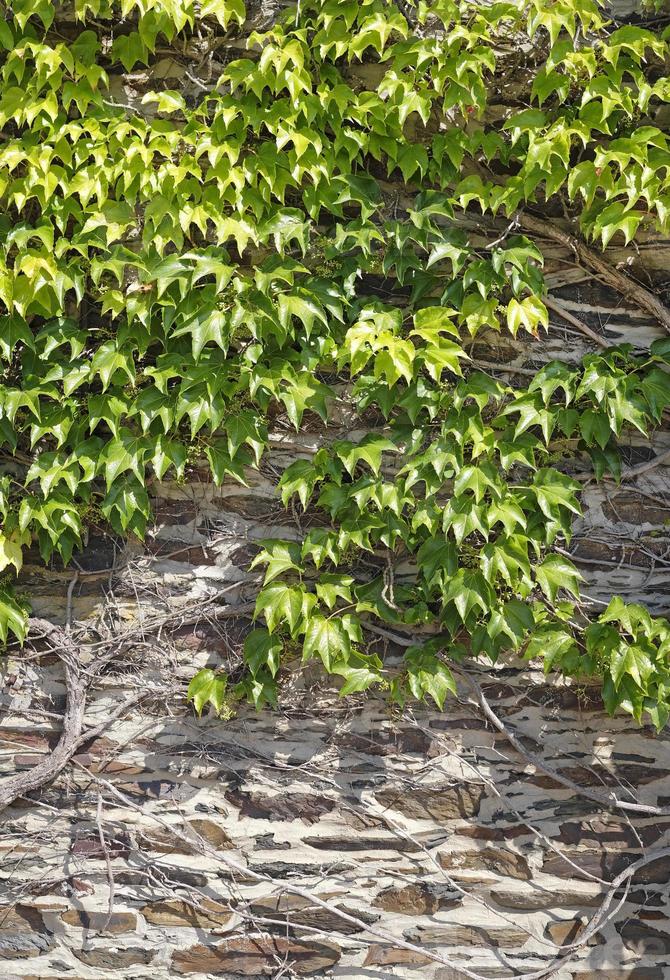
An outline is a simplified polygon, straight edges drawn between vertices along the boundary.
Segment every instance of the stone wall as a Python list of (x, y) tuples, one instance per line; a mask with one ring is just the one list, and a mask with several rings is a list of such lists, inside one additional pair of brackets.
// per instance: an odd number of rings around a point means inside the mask
[[(531, 975), (556, 959), (559, 945), (574, 942), (607, 894), (607, 882), (652, 849), (667, 848), (660, 859), (643, 867), (613, 905), (614, 915), (558, 975), (583, 980), (657, 980), (670, 975), (668, 904), (670, 820), (609, 810), (565, 788), (527, 763), (470, 703), (452, 701), (443, 714), (422, 710), (394, 718), (383, 702), (340, 702), (306, 676), (275, 713), (241, 713), (231, 720), (196, 719), (183, 702), (183, 689), (194, 666), (226, 662), (237, 631), (207, 622), (178, 631), (169, 645), (140, 647), (100, 683), (86, 715), (93, 726), (112, 714), (135, 685), (153, 691), (146, 701), (82, 746), (64, 774), (39, 795), (19, 801), (7, 812), (1, 843), (0, 977), (127, 978), (305, 976), (458, 978), (460, 965), (483, 977), (509, 976), (512, 967)], [(530, 748), (585, 788), (613, 787), (623, 801), (670, 803), (670, 738), (606, 718), (592, 692), (547, 684), (541, 676), (510, 667), (484, 679), (488, 700)], [(6, 676), (8, 712), (2, 726), (3, 771), (32, 767), (55, 743), (63, 699), (60, 664), (9, 664)], [(314, 894), (329, 907), (317, 906), (294, 888)]]
[[(555, 781), (487, 720), (467, 689), (441, 713), (416, 707), (400, 717), (375, 698), (340, 701), (315, 673), (298, 675), (275, 713), (241, 710), (233, 719), (196, 718), (185, 702), (186, 685), (197, 667), (234, 662), (249, 615), (220, 615), (230, 604), (246, 609), (257, 585), (247, 568), (259, 537), (298, 535), (293, 515), (284, 511), (274, 495), (275, 474), (301, 451), (298, 437), (276, 433), (277, 447), (249, 486), (212, 487), (204, 478), (159, 487), (155, 526), (146, 542), (124, 545), (94, 528), (77, 568), (44, 570), (36, 555), (21, 578), (36, 615), (70, 626), (74, 639), (94, 628), (101, 641), (86, 648), (85, 660), (93, 671), (106, 641), (119, 644), (90, 690), (84, 734), (72, 761), (50, 785), (19, 800), (5, 812), (1, 867), (0, 974), (3, 978), (164, 978), (332, 976), (346, 978), (538, 975), (578, 944), (556, 975), (577, 980), (659, 980), (670, 975), (669, 897), (670, 811), (651, 815), (625, 808), (633, 803), (670, 805), (670, 738), (605, 715), (595, 691), (562, 684), (514, 663), (478, 675), (490, 704), (526, 750), (586, 790), (586, 795)], [(668, 469), (659, 465), (632, 483), (588, 488), (585, 512), (572, 546), (595, 604), (616, 591), (668, 613)], [(5, 660), (0, 735), (3, 773), (29, 771), (58, 743), (65, 698), (63, 662), (49, 651)], [(618, 307), (596, 285), (553, 282), (554, 291), (594, 327), (649, 343), (653, 325)], [(521, 365), (580, 349), (554, 322), (546, 342), (498, 350), (499, 360)], [(661, 857), (642, 865), (608, 907), (599, 931), (588, 929), (616, 875), (653, 852)], [(668, 447), (669, 438), (661, 432), (651, 450), (631, 442), (629, 464)], [(615, 792), (624, 807), (609, 807), (588, 796)], [(300, 437), (307, 444), (337, 437), (331, 429)]]
[[(184, 699), (188, 681), (198, 667), (234, 663), (249, 616), (222, 614), (230, 604), (245, 609), (257, 586), (247, 567), (260, 537), (299, 535), (301, 529), (275, 498), (276, 474), (303, 450), (338, 437), (337, 426), (296, 436), (277, 427), (274, 450), (247, 487), (209, 485), (205, 469), (187, 484), (154, 487), (156, 523), (145, 543), (121, 543), (94, 528), (76, 567), (43, 569), (36, 554), (21, 576), (36, 615), (65, 626), (69, 644), (80, 644), (87, 670), (98, 672), (89, 692), (84, 731), (71, 763), (43, 789), (30, 792), (7, 809), (0, 844), (0, 978), (104, 979), (241, 977), (438, 978), (557, 975), (561, 980), (660, 980), (669, 976), (670, 776), (670, 737), (605, 715), (596, 692), (547, 679), (519, 664), (482, 669), (479, 679), (490, 704), (519, 743), (494, 726), (466, 689), (440, 713), (417, 707), (399, 716), (376, 698), (340, 700), (315, 673), (297, 675), (276, 712), (197, 719)], [(595, 606), (616, 592), (668, 614), (670, 470), (658, 465), (633, 482), (586, 487), (584, 512), (571, 546)], [(0, 775), (30, 771), (49, 757), (60, 740), (66, 693), (63, 658), (47, 647), (38, 654), (26, 652), (1, 661)], [(655, 324), (584, 273), (560, 247), (543, 242), (551, 293), (595, 331), (645, 350), (659, 332)], [(535, 343), (496, 336), (478, 336), (474, 354), (512, 373), (553, 358), (576, 359), (587, 349), (573, 329), (553, 317), (548, 337)], [(112, 97), (139, 107), (144, 84), (188, 87), (177, 59), (164, 58), (145, 73), (112, 79)], [(668, 267), (668, 242), (642, 240), (630, 272), (663, 287)], [(651, 447), (633, 438), (623, 451), (630, 466), (670, 449), (670, 434), (661, 432)], [(607, 906), (609, 883), (637, 861), (641, 864)], [(631, 263), (631, 253), (609, 249), (612, 262)], [(597, 798), (615, 792), (622, 806), (606, 806)], [(632, 809), (634, 804), (658, 805), (659, 814)], [(525, 753), (542, 756), (544, 769)], [(546, 769), (560, 769), (563, 783)]]

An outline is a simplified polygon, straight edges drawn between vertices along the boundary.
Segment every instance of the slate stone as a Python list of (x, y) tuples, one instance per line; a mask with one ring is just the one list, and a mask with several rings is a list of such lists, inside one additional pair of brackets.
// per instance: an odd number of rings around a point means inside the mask
[(440, 910), (455, 908), (462, 904), (462, 896), (456, 890), (443, 885), (428, 883), (414, 883), (401, 887), (392, 886), (381, 891), (372, 902), (373, 906), (388, 912), (410, 915), (431, 915)]
[(421, 945), (437, 945), (441, 948), (451, 946), (478, 947), (513, 948), (522, 947), (529, 939), (527, 931), (510, 926), (472, 926), (460, 923), (440, 924), (415, 927), (404, 932), (403, 937), (409, 941)]
[(120, 949), (101, 948), (82, 950), (72, 949), (73, 954), (79, 961), (92, 968), (108, 971), (115, 971), (122, 970), (135, 965), (148, 965), (157, 954), (157, 950), (148, 948), (131, 947)]
[(664, 956), (670, 953), (670, 932), (662, 931), (654, 928), (641, 921), (631, 918), (620, 924), (616, 924), (625, 948), (643, 956)]
[(476, 816), (479, 812), (480, 805), (484, 795), (483, 787), (471, 784), (463, 784), (453, 787), (449, 787), (442, 790), (413, 790), (409, 792), (403, 788), (382, 790), (375, 793), (375, 799), (381, 805), (412, 819), (423, 820), (443, 821)]
[(239, 936), (217, 945), (197, 945), (187, 949), (178, 950), (173, 954), (172, 967), (177, 974), (189, 974), (256, 977), (276, 975), (278, 963), (287, 961), (294, 973), (303, 976), (311, 976), (331, 967), (340, 959), (341, 951), (334, 946), (322, 943), (313, 943), (278, 937), (247, 938)]
[(441, 866), (451, 874), (461, 871), (483, 871), (505, 877), (526, 880), (531, 879), (531, 872), (528, 863), (523, 856), (509, 850), (505, 850), (501, 848), (486, 847), (476, 851), (443, 851), (438, 854), (438, 860)]
[(207, 929), (221, 928), (231, 920), (232, 914), (228, 906), (205, 898), (200, 898), (197, 903), (197, 907), (184, 901), (176, 900), (169, 900), (154, 902), (143, 906), (140, 910), (146, 921), (152, 924)]
[(254, 791), (233, 790), (226, 793), (226, 799), (239, 810), (239, 817), (285, 821), (299, 819), (309, 824), (317, 822), (323, 815), (332, 812), (336, 805), (335, 801), (323, 796), (292, 793), (279, 793), (273, 796)]

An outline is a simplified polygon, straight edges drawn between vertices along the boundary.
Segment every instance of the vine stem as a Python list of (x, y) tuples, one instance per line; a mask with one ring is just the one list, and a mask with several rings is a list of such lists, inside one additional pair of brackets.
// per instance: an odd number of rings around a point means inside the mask
[(552, 310), (599, 346), (602, 349), (607, 349), (610, 345), (606, 339), (594, 331), (561, 305), (560, 303), (550, 296), (545, 296), (543, 300), (546, 306)]
[(495, 728), (504, 735), (520, 755), (538, 769), (563, 786), (609, 809), (617, 809), (650, 816), (664, 817), (670, 815), (670, 807), (661, 807), (649, 804), (631, 802), (619, 799), (614, 793), (606, 794), (578, 784), (554, 768), (549, 766), (540, 758), (526, 749), (523, 745), (519, 736), (502, 721), (490, 705), (480, 686), (470, 673), (458, 668), (451, 668), (464, 679), (471, 689), (482, 712)]
[(520, 227), (534, 235), (540, 236), (558, 243), (570, 249), (582, 266), (589, 268), (623, 296), (629, 299), (659, 322), (667, 333), (670, 333), (670, 310), (649, 290), (613, 265), (604, 257), (589, 247), (583, 240), (564, 230), (546, 217), (539, 218), (526, 211), (518, 211), (515, 217)]

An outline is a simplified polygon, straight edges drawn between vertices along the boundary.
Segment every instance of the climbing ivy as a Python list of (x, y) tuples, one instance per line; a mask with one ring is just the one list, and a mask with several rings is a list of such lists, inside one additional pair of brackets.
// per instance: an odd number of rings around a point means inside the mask
[[(273, 427), (326, 425), (324, 446), (295, 460), (280, 476), (278, 491), (285, 505), (323, 515), (297, 540), (265, 540), (251, 565), (263, 577), (241, 667), (234, 678), (206, 669), (195, 676), (188, 692), (196, 707), (225, 711), (236, 698), (273, 704), (281, 674), (316, 659), (347, 694), (379, 687), (401, 706), (409, 698), (431, 698), (440, 708), (456, 684), (449, 666), (471, 656), (540, 658), (547, 671), (602, 679), (604, 704), (664, 726), (670, 706), (670, 624), (616, 597), (595, 621), (579, 598), (580, 575), (566, 554), (582, 485), (569, 475), (573, 456), (590, 457), (595, 478), (621, 476), (619, 440), (633, 429), (648, 435), (670, 403), (670, 341), (657, 341), (643, 354), (624, 344), (569, 365), (554, 360), (522, 387), (502, 384), (478, 365), (472, 338), (503, 330), (533, 343), (548, 326), (541, 250), (519, 231), (518, 213), (531, 206), (571, 217), (593, 247), (632, 240), (642, 227), (667, 232), (670, 221), (670, 149), (666, 132), (652, 122), (670, 96), (666, 32), (612, 24), (595, 0), (515, 0), (480, 6), (451, 0), (300, 0), (263, 32), (248, 30), (243, 0), (81, 0), (57, 6), (49, 0), (15, 0), (0, 19), (0, 304), (1, 573), (0, 640), (25, 639), (28, 619), (9, 582), (33, 540), (44, 559), (70, 560), (92, 515), (101, 515), (118, 534), (143, 536), (150, 518), (150, 484), (183, 479), (206, 459), (214, 482), (244, 481), (262, 463)], [(152, 67), (166, 44), (189, 61), (196, 96), (156, 86), (130, 102), (119, 101), (119, 78)], [(335, 406), (347, 409), (367, 436), (331, 441), (327, 426)], [(211, 59), (222, 44), (246, 37), (248, 52), (212, 78)], [(416, 635), (402, 662), (382, 655), (379, 640), (392, 630)], [(476, 231), (476, 214), (504, 217), (508, 230), (488, 245)]]

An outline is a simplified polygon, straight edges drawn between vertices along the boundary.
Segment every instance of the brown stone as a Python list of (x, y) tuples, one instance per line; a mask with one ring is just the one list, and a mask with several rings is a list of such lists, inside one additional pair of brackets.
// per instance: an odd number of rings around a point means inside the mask
[(595, 886), (596, 890), (592, 893), (548, 888), (531, 884), (530, 889), (518, 890), (509, 889), (503, 885), (493, 887), (490, 892), (491, 896), (500, 907), (511, 909), (529, 911), (548, 909), (572, 907), (592, 907), (597, 906), (602, 902), (603, 892)]
[(227, 850), (234, 846), (229, 837), (222, 827), (212, 820), (203, 818), (196, 818), (188, 821), (188, 826), (200, 837), (217, 850)]
[(133, 947), (133, 948), (114, 949), (72, 950), (75, 957), (87, 966), (107, 971), (122, 970), (134, 965), (148, 965), (156, 954), (155, 949)]
[(478, 814), (484, 791), (481, 786), (470, 784), (463, 784), (458, 786), (446, 788), (442, 790), (413, 790), (409, 792), (404, 788), (395, 788), (383, 790), (375, 794), (376, 801), (385, 808), (394, 810), (412, 819), (442, 821), (474, 816)]
[[(141, 831), (138, 837), (138, 846), (142, 849), (162, 853), (192, 855), (202, 853), (195, 839), (192, 844), (168, 830), (153, 829)], [(217, 850), (230, 849), (233, 845), (230, 839), (221, 826), (210, 819), (202, 818), (197, 818), (189, 821), (187, 826), (192, 828), (195, 834)]]
[[(562, 852), (583, 871), (608, 879), (615, 877), (643, 855), (641, 851), (629, 851), (624, 854), (617, 852), (609, 852), (602, 849), (584, 849), (565, 847)], [(666, 885), (670, 877), (670, 857), (665, 856), (640, 868), (635, 875), (636, 886), (647, 884), (657, 884)], [(568, 866), (558, 853), (552, 852), (547, 853), (543, 863), (543, 872), (564, 878)]]
[[(251, 911), (257, 915), (282, 921), (280, 927), (283, 935), (287, 927), (303, 925), (326, 930), (333, 930), (345, 934), (353, 934), (361, 931), (363, 927), (347, 921), (337, 914), (337, 910), (361, 920), (366, 924), (374, 923), (380, 916), (341, 904), (334, 905), (333, 911), (317, 906), (308, 899), (294, 895), (271, 896), (254, 901), (251, 905)], [(265, 924), (265, 928), (274, 929), (272, 925)]]
[[(509, 971), (504, 968), (489, 967), (476, 965), (476, 971), (480, 976), (488, 978), (509, 978)], [(464, 980), (464, 975), (462, 971), (448, 967), (443, 967), (438, 969), (434, 975), (434, 980)], [(469, 968), (473, 970), (473, 964), (469, 964)]]
[(667, 518), (667, 509), (653, 503), (636, 493), (627, 491), (618, 493), (610, 498), (605, 498), (601, 503), (602, 512), (608, 521), (617, 523), (624, 522), (638, 526), (643, 523), (649, 523), (663, 526)]
[(381, 966), (404, 965), (410, 967), (417, 967), (430, 964), (434, 962), (427, 956), (401, 948), (378, 945), (373, 945), (369, 947), (363, 966)]
[(664, 967), (655, 968), (649, 967), (635, 967), (629, 970), (628, 969), (620, 970), (600, 970), (575, 973), (574, 980), (667, 980), (667, 976)]
[(459, 906), (462, 902), (462, 898), (459, 893), (447, 886), (434, 885), (425, 883), (407, 885), (403, 887), (389, 887), (380, 892), (372, 903), (372, 905), (385, 911), (409, 915), (431, 915), (442, 909), (450, 909)]
[(461, 827), (454, 830), (457, 836), (476, 840), (503, 841), (529, 835), (530, 831), (526, 826), (521, 825), (498, 828), (474, 824)]
[(238, 975), (254, 977), (270, 976), (277, 972), (277, 963), (285, 961), (296, 974), (307, 976), (316, 974), (333, 966), (340, 958), (341, 952), (335, 946), (283, 938), (253, 938), (237, 937), (217, 945), (197, 945), (188, 949), (178, 950), (173, 955), (172, 964), (173, 970), (180, 974), (193, 974)]
[(239, 817), (248, 817), (256, 819), (268, 819), (280, 821), (300, 819), (309, 824), (317, 822), (321, 816), (332, 811), (335, 807), (335, 801), (319, 795), (288, 793), (279, 793), (273, 796), (257, 792), (245, 792), (237, 790), (226, 793), (226, 799), (239, 809)]
[(645, 846), (651, 846), (662, 837), (669, 825), (667, 821), (635, 827), (623, 822), (597, 817), (587, 821), (563, 822), (560, 828), (560, 840), (566, 844), (607, 845), (607, 849), (634, 849), (640, 846), (640, 839)]
[(515, 852), (491, 847), (486, 847), (478, 851), (456, 852), (444, 851), (437, 854), (440, 865), (452, 875), (462, 871), (481, 871), (522, 880), (529, 880), (531, 876), (531, 871), (525, 858)]
[(42, 754), (16, 754), (13, 758), (14, 767), (17, 769), (31, 769), (45, 759), (46, 752)]
[(645, 923), (631, 918), (622, 923), (617, 925), (617, 929), (626, 948), (635, 952), (640, 956), (664, 956), (670, 953), (670, 933), (653, 928)]
[(9, 932), (13, 933), (20, 932), (28, 933), (46, 931), (41, 913), (38, 907), (20, 904), (4, 908), (0, 906), (0, 933)]
[(355, 732), (345, 733), (338, 739), (338, 745), (340, 749), (350, 749), (362, 754), (380, 757), (386, 757), (392, 755), (401, 755), (414, 754), (429, 758), (433, 744), (433, 740), (423, 732), (417, 729), (408, 729), (398, 730), (380, 729), (367, 735)]
[(418, 926), (405, 932), (403, 937), (411, 942), (421, 945), (455, 946), (508, 948), (521, 947), (528, 941), (529, 936), (526, 931), (509, 926), (472, 926), (460, 923), (446, 924), (426, 926)]
[(196, 907), (184, 901), (174, 900), (169, 900), (150, 903), (141, 909), (141, 913), (149, 923), (170, 926), (189, 926), (193, 928), (213, 929), (222, 927), (230, 921), (232, 914), (228, 906), (213, 901), (207, 898), (201, 898)]
[(572, 919), (565, 921), (553, 922), (547, 925), (544, 931), (545, 937), (550, 939), (558, 945), (566, 945), (574, 942), (582, 932), (584, 928), (584, 922), (580, 919)]
[(323, 835), (304, 837), (303, 843), (318, 850), (336, 851), (340, 854), (355, 851), (393, 851), (405, 853), (415, 853), (420, 851), (421, 847), (413, 841), (391, 835), (359, 835), (346, 836), (329, 836)]
[(70, 909), (62, 914), (61, 918), (64, 923), (74, 927), (112, 935), (135, 931), (137, 927), (137, 918), (134, 913), (126, 912), (114, 912), (110, 915), (103, 911), (90, 911), (75, 909)]
[(80, 857), (91, 860), (98, 859), (104, 860), (108, 858), (126, 858), (130, 855), (131, 844), (130, 839), (126, 834), (116, 834), (107, 840), (104, 849), (98, 836), (82, 837), (72, 842), (71, 853)]

